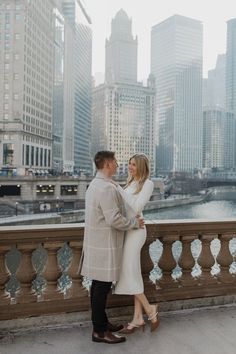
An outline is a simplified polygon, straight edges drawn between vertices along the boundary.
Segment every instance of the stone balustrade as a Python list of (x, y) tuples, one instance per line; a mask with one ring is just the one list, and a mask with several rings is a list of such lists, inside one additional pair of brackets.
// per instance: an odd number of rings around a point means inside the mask
[[(85, 311), (89, 309), (89, 301), (88, 292), (82, 284), (82, 280), (78, 271), (82, 251), (84, 227), (80, 224), (61, 225), (16, 226), (0, 228), (0, 320), (54, 313)], [(147, 239), (142, 251), (141, 257), (142, 271), (146, 294), (151, 302), (179, 300), (236, 294), (235, 255), (229, 245), (234, 243), (236, 253), (236, 221), (225, 221), (198, 221), (158, 222), (152, 221), (147, 223)], [(110, 295), (108, 307), (118, 307), (133, 304), (132, 296), (124, 296)], [(16, 266), (15, 274), (11, 269), (8, 257), (13, 248), (20, 254), (20, 262)], [(42, 269), (36, 266), (33, 255), (40, 250), (46, 254)], [(69, 265), (63, 269), (59, 259), (59, 254), (64, 247), (68, 248), (64, 257)], [(9, 282), (14, 275), (19, 283), (15, 292), (9, 289)], [(215, 254), (212, 250), (212, 241), (218, 239), (218, 250)], [(40, 290), (34, 285), (38, 278), (43, 279), (43, 284)], [(199, 243), (199, 251), (197, 255), (193, 250), (194, 241)], [(179, 253), (176, 257), (173, 251), (178, 240)], [(66, 279), (66, 286), (62, 284), (61, 278)], [(211, 270), (217, 265), (217, 273)], [(193, 270), (197, 267), (198, 271)]]

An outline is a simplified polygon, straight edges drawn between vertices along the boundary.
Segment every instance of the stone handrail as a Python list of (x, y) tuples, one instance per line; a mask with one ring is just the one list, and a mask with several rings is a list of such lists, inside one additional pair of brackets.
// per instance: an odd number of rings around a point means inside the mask
[[(0, 320), (22, 317), (35, 316), (43, 314), (79, 311), (85, 311), (89, 309), (89, 299), (87, 290), (83, 287), (81, 278), (78, 271), (82, 250), (84, 228), (82, 224), (64, 224), (60, 225), (18, 226), (0, 227)], [(234, 260), (229, 245), (236, 233), (236, 221), (231, 220), (213, 221), (188, 221), (153, 221), (147, 222), (147, 240), (142, 250), (141, 261), (145, 292), (151, 302), (178, 300), (236, 294), (236, 275), (229, 270)], [(16, 277), (20, 286), (14, 294), (7, 291), (7, 284), (12, 274), (7, 267), (6, 257), (12, 247), (16, 247), (21, 256), (19, 265), (17, 266)], [(62, 272), (58, 259), (58, 251), (66, 244), (70, 248), (72, 256), (69, 261), (69, 265), (65, 272), (70, 281), (70, 287), (66, 289), (60, 288), (59, 283)], [(32, 258), (34, 253), (40, 246), (48, 254), (42, 272), (36, 271)], [(133, 300), (131, 296), (123, 296), (111, 295), (109, 299), (109, 307), (118, 307), (132, 304)], [(150, 281), (150, 272), (155, 268), (149, 252), (150, 247), (157, 239), (159, 243), (152, 253), (161, 274), (154, 282)], [(45, 279), (45, 285), (41, 293), (37, 293), (33, 285), (35, 278), (40, 275)], [(220, 244), (220, 249), (217, 256), (213, 255), (211, 248), (212, 239), (217, 239)], [(196, 239), (201, 245), (200, 253), (195, 259), (192, 250), (192, 244)], [(173, 253), (173, 244), (179, 240), (181, 253), (178, 259)], [(217, 262), (220, 271), (216, 274), (212, 275), (212, 267)], [(198, 275), (194, 274), (193, 269), (196, 264), (200, 270)], [(175, 278), (174, 271), (178, 264), (179, 276)], [(159, 253), (159, 258), (154, 254)]]

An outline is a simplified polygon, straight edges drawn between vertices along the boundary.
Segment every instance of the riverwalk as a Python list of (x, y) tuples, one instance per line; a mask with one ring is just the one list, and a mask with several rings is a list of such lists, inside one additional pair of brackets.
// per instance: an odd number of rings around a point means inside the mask
[[(161, 320), (161, 324), (159, 328), (156, 332), (151, 333), (147, 325), (144, 332), (138, 331), (128, 336), (125, 343), (110, 345), (99, 343), (93, 343), (91, 340), (91, 325), (89, 320), (89, 314), (82, 322), (75, 318), (80, 314), (73, 314), (74, 321), (69, 322), (70, 315), (64, 315), (58, 325), (47, 327), (40, 327), (40, 319), (33, 319), (15, 320), (15, 327), (18, 321), (19, 329), (15, 331), (9, 330), (0, 341), (0, 353), (3, 354), (68, 354), (119, 354), (123, 353), (134, 354), (144, 353), (147, 354), (219, 354), (235, 354), (235, 348), (236, 304), (219, 307), (204, 308), (191, 310), (184, 310), (172, 312), (161, 312), (160, 316)], [(26, 330), (23, 329), (28, 324), (32, 325)], [(122, 318), (124, 324), (129, 318)]]

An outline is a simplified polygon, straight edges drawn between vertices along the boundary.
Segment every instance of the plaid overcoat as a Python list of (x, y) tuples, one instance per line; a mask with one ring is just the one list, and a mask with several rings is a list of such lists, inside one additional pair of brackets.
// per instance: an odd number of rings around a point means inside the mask
[(126, 230), (138, 228), (138, 222), (136, 218), (128, 219), (125, 216), (124, 202), (118, 190), (117, 186), (112, 183), (110, 179), (106, 177), (99, 171), (90, 184), (86, 192), (85, 205), (85, 228), (84, 233), (83, 256), (81, 274), (92, 280), (97, 280), (110, 282), (117, 281), (119, 277), (121, 266), (124, 232)]

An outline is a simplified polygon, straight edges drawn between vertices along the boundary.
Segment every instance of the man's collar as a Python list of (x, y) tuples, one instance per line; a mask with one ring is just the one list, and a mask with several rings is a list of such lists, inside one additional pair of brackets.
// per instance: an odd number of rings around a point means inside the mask
[(100, 171), (97, 171), (95, 178), (97, 178), (111, 180), (112, 178), (107, 176), (99, 170)]

